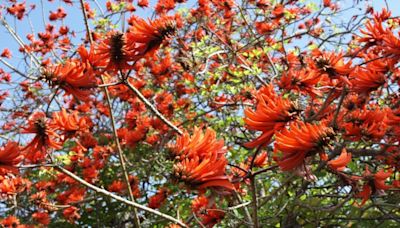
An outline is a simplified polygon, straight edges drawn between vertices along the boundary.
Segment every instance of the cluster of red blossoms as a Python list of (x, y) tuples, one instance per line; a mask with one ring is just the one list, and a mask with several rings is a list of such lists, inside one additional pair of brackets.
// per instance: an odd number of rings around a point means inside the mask
[[(203, 226), (212, 227), (228, 216), (222, 205), (241, 202), (240, 196), (250, 198), (246, 191), (253, 191), (252, 210), (257, 218), (257, 209), (262, 203), (257, 197), (258, 174), (274, 169), (295, 174), (310, 182), (318, 179), (314, 174), (323, 169), (337, 185), (349, 186), (356, 205), (363, 206), (372, 196), (382, 194), (386, 191), (400, 188), (399, 172), (400, 146), (400, 98), (397, 91), (400, 84), (400, 39), (398, 31), (400, 20), (393, 18), (386, 10), (373, 14), (359, 34), (355, 35), (349, 45), (357, 47), (346, 51), (325, 50), (322, 45), (309, 51), (286, 50), (283, 45), (302, 34), (285, 39), (286, 32), (282, 31), (282, 43), (275, 39), (277, 31), (296, 20), (310, 15), (310, 9), (295, 6), (296, 0), (285, 1), (249, 0), (249, 4), (266, 19), (249, 24), (239, 5), (232, 0), (198, 0), (198, 7), (190, 10), (186, 33), (161, 54), (156, 52), (182, 27), (182, 16), (167, 16), (179, 4), (186, 0), (159, 0), (154, 9), (159, 18), (147, 21), (132, 15), (127, 21), (129, 26), (123, 31), (111, 30), (103, 34), (88, 30), (85, 44), (77, 45), (75, 54), (67, 56), (74, 47), (68, 37), (76, 35), (65, 24), (58, 29), (50, 24), (36, 37), (32, 34), (27, 35), (28, 44), (21, 45), (20, 51), (31, 58), (38, 68), (36, 81), (32, 84), (29, 78), (19, 84), (27, 100), (49, 102), (49, 111), (31, 111), (26, 105), (12, 115), (17, 119), (22, 117), (22, 127), (16, 131), (26, 137), (19, 143), (9, 140), (0, 147), (0, 197), (11, 201), (15, 195), (29, 191), (27, 199), (35, 210), (31, 215), (34, 221), (45, 226), (50, 224), (51, 213), (60, 210), (66, 221), (73, 223), (85, 212), (78, 205), (88, 199), (91, 192), (65, 173), (55, 171), (52, 167), (63, 168), (81, 177), (88, 184), (103, 185), (109, 194), (127, 194), (128, 189), (139, 203), (148, 203), (148, 208), (159, 209), (175, 196), (171, 185), (184, 186), (188, 192), (197, 194), (191, 201), (191, 214)], [(109, 169), (113, 171), (115, 161), (139, 157), (138, 162), (153, 162), (140, 156), (142, 147), (151, 146), (158, 156), (169, 139), (174, 141), (168, 146), (169, 160), (159, 166), (171, 172), (163, 176), (162, 185), (150, 198), (141, 187), (159, 179), (140, 180), (135, 175), (149, 167), (140, 167), (127, 173), (125, 182), (118, 174), (109, 179)], [(230, 138), (235, 138), (238, 128), (245, 137), (232, 142), (218, 138), (215, 130), (190, 127), (197, 124), (197, 117), (206, 119), (228, 106), (244, 116), (244, 124), (238, 120)], [(297, 26), (300, 31), (310, 28), (305, 34), (322, 39), (323, 28), (318, 28), (319, 18), (313, 18)], [(28, 14), (25, 3), (9, 0), (8, 14), (21, 20)], [(136, 11), (132, 0), (107, 1), (106, 8), (112, 15), (117, 7), (124, 6), (124, 13)], [(254, 66), (263, 73), (253, 85), (241, 87), (237, 95), (234, 87), (253, 79), (240, 68), (250, 71)], [(103, 118), (112, 117), (113, 108), (122, 110), (111, 135), (109, 126), (102, 126)], [(36, 183), (24, 178), (21, 168), (40, 168)], [(49, 14), (50, 22), (63, 21), (67, 15), (66, 11), (61, 7)], [(257, 43), (242, 44), (252, 39), (235, 29), (244, 27), (259, 37)], [(0, 221), (4, 227), (20, 225), (18, 217), (10, 216)], [(51, 111), (53, 98), (63, 94), (60, 111)], [(95, 18), (95, 13), (88, 3), (81, 3), (87, 18)], [(52, 98), (38, 98), (39, 90), (51, 88)], [(324, 0), (321, 5), (334, 11), (339, 7), (329, 0)], [(221, 46), (209, 55), (207, 45), (214, 42)], [(12, 77), (0, 69), (1, 81), (9, 82)], [(11, 51), (5, 48), (0, 57), (11, 59)], [(46, 58), (55, 51), (62, 52), (59, 59)], [(149, 7), (148, 0), (138, 0), (138, 7)], [(197, 109), (206, 106), (211, 109), (208, 116)], [(265, 73), (274, 71), (274, 77), (264, 80)], [(263, 40), (271, 50), (256, 46)], [(205, 96), (199, 92), (199, 98), (190, 95), (199, 91), (210, 93)], [(2, 129), (9, 130), (14, 123), (6, 123)], [(106, 87), (104, 96), (99, 95), (100, 88)], [(2, 103), (9, 94), (3, 93), (0, 97)], [(241, 154), (254, 150), (252, 157)], [(359, 157), (370, 157), (371, 162), (366, 162)], [(206, 57), (204, 64), (199, 61), (204, 53)], [(234, 18), (238, 11), (244, 19)], [(116, 156), (117, 149), (127, 153)], [(186, 119), (177, 125), (177, 118)], [(174, 182), (168, 187), (169, 176)], [(180, 134), (174, 140), (172, 132)], [(237, 159), (240, 165), (228, 161)], [(229, 89), (220, 85), (234, 85)], [(74, 4), (69, 0), (63, 0), (68, 4)], [(191, 130), (179, 130), (187, 126)], [(228, 65), (223, 61), (231, 58)]]
[(215, 131), (209, 128), (203, 133), (201, 129), (195, 128), (192, 136), (186, 133), (176, 139), (176, 144), (171, 149), (175, 161), (174, 168), (174, 177), (180, 181), (184, 182), (189, 188), (200, 190), (203, 190), (207, 188), (213, 188), (217, 190), (234, 190), (233, 186), (225, 173), (225, 168), (228, 162), (224, 155), (227, 151), (223, 140), (217, 140)]
[[(400, 85), (399, 72), (395, 66), (399, 63), (400, 39), (391, 29), (385, 27), (385, 22), (391, 15), (384, 10), (381, 14), (377, 12), (354, 42), (362, 44), (361, 47), (347, 54), (323, 51), (315, 49), (310, 57), (303, 57), (297, 56), (292, 53), (287, 64), (288, 69), (281, 78), (273, 81), (267, 86), (261, 88), (256, 92), (257, 104), (255, 110), (249, 108), (245, 110), (245, 122), (248, 129), (262, 132), (259, 137), (244, 145), (250, 148), (267, 146), (273, 141), (273, 157), (282, 171), (291, 171), (310, 180), (316, 179), (311, 172), (311, 164), (315, 164), (316, 160), (315, 155), (320, 154), (320, 161), (325, 163), (331, 172), (345, 179), (347, 183), (353, 186), (357, 196), (363, 199), (362, 204), (374, 193), (394, 187), (398, 187), (398, 180), (393, 179), (393, 185), (385, 185), (385, 183), (399, 167), (397, 161), (399, 154), (399, 102), (391, 102), (380, 105), (385, 100), (380, 100), (385, 89), (389, 89), (389, 84), (394, 84)], [(363, 156), (363, 149), (356, 149), (354, 142), (364, 141), (366, 149), (373, 145), (378, 146), (376, 159), (382, 161), (382, 167), (386, 167), (389, 171), (385, 173), (382, 169), (371, 175), (367, 164), (364, 174), (350, 176), (342, 172), (349, 163), (353, 161), (354, 155), (350, 151), (356, 151), (358, 156)], [(340, 138), (347, 140), (339, 146), (343, 149), (339, 157), (334, 160), (340, 150), (335, 149), (335, 141)], [(310, 100), (310, 105), (302, 106), (298, 101), (305, 99)], [(284, 94), (293, 93), (292, 99)], [(276, 94), (279, 87), (282, 94)]]
[[(64, 109), (49, 116), (43, 112), (35, 112), (30, 115), (21, 131), (22, 134), (33, 134), (34, 136), (25, 146), (20, 148), (18, 144), (10, 141), (0, 150), (0, 195), (11, 195), (31, 188), (31, 184), (28, 180), (18, 177), (19, 172), (17, 166), (21, 163), (41, 163), (48, 159), (53, 159), (54, 151), (62, 150), (66, 141), (73, 141), (76, 145), (70, 149), (73, 156), (69, 158), (75, 164), (67, 168), (70, 170), (81, 169), (85, 180), (92, 183), (98, 179), (99, 172), (104, 166), (112, 151), (112, 147), (99, 145), (97, 140), (91, 132), (93, 123), (89, 115), (80, 115), (90, 111), (89, 104), (94, 104), (95, 98), (91, 96), (101, 82), (100, 75), (104, 76), (104, 83), (112, 81), (111, 75), (133, 69), (135, 62), (142, 58), (152, 58), (158, 48), (176, 29), (176, 25), (172, 17), (165, 16), (150, 22), (133, 16), (129, 21), (130, 27), (127, 33), (111, 32), (101, 39), (93, 35), (94, 43), (88, 52), (83, 45), (76, 50), (80, 58), (70, 58), (61, 63), (52, 64), (48, 61), (43, 61), (40, 79), (46, 81), (49, 86), (56, 89), (55, 94), (64, 91), (65, 96), (73, 95), (70, 106), (79, 111), (68, 112)], [(33, 215), (35, 219), (46, 226), (49, 222), (49, 216), (48, 212), (54, 210), (47, 198), (46, 190), (54, 189), (56, 182), (62, 185), (71, 186), (77, 185), (74, 181), (64, 175), (60, 174), (58, 179), (50, 185), (44, 185), (44, 183), (37, 183), (32, 187), (36, 193), (31, 198), (41, 210)], [(58, 203), (67, 204), (83, 200), (86, 190), (82, 188), (73, 187), (60, 194), (57, 199)], [(76, 207), (69, 207), (63, 211), (64, 217), (72, 222), (80, 217)], [(125, 182), (115, 181), (108, 187), (111, 192), (123, 192), (126, 187)], [(131, 186), (134, 197), (141, 197), (136, 176), (131, 176)], [(45, 43), (54, 37), (51, 33), (54, 27), (48, 26), (47, 32), (40, 35), (41, 43)], [(64, 19), (65, 15), (61, 7), (57, 12), (51, 13), (50, 20)], [(133, 141), (132, 136), (138, 137), (136, 133), (140, 131), (137, 125), (135, 134), (129, 132), (127, 144), (141, 140), (143, 136)], [(36, 41), (25, 47), (25, 51), (33, 51), (42, 44)], [(150, 124), (161, 130), (165, 128), (161, 122), (154, 119)], [(8, 9), (12, 15), (18, 6), (24, 9), (24, 5), (17, 5)], [(109, 115), (108, 110), (98, 103), (97, 109), (103, 110), (104, 114)], [(93, 151), (93, 159), (86, 156), (89, 150)], [(34, 98), (34, 93), (27, 93), (28, 98)], [(155, 142), (157, 138), (152, 139), (148, 138), (149, 143)], [(60, 34), (68, 34), (68, 28), (66, 32), (60, 30)], [(146, 134), (147, 130), (143, 130), (141, 135)], [(164, 102), (169, 103), (168, 97)], [(48, 45), (49, 51), (53, 48)]]

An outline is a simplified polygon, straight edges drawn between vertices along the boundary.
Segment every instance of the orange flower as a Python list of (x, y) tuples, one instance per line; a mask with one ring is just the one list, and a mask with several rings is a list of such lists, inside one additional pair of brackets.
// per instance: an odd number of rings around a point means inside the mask
[(294, 119), (297, 113), (297, 110), (295, 106), (290, 100), (282, 98), (275, 93), (271, 84), (270, 86), (261, 88), (257, 94), (258, 103), (255, 111), (248, 109), (244, 110), (245, 116), (244, 121), (248, 129), (262, 131), (263, 133), (255, 140), (251, 142), (245, 144), (246, 147), (252, 148), (256, 147), (260, 145), (265, 145), (269, 143), (271, 139), (275, 132), (281, 129), (290, 121)]
[(366, 26), (366, 30), (360, 30), (363, 35), (365, 36), (358, 38), (359, 43), (360, 42), (366, 43), (367, 47), (370, 47), (376, 45), (381, 45), (383, 40), (387, 35), (389, 31), (388, 29), (383, 28), (382, 21), (379, 20), (375, 18), (373, 20), (374, 23), (372, 25), (371, 21), (367, 21)]
[(370, 197), (372, 193), (372, 190), (370, 185), (366, 184), (365, 186), (364, 184), (362, 191), (358, 192), (355, 196), (357, 198), (361, 198), (362, 200), (362, 201), (359, 205), (355, 200), (356, 205), (361, 206), (365, 204), (368, 200)]
[(367, 166), (363, 174), (363, 178), (367, 181), (369, 181), (363, 187), (362, 191), (357, 193), (355, 196), (357, 198), (362, 198), (362, 200), (361, 204), (356, 203), (359, 206), (363, 206), (373, 193), (374, 194), (377, 190), (386, 190), (392, 187), (392, 185), (386, 185), (385, 183), (386, 179), (392, 175), (394, 171), (390, 170), (386, 173), (383, 169), (379, 171), (373, 175), (371, 175), (371, 173), (368, 168)]
[(72, 114), (68, 114), (66, 110), (62, 108), (62, 110), (58, 112), (54, 112), (52, 118), (52, 122), (51, 124), (53, 127), (66, 132), (67, 133), (74, 135), (77, 131), (86, 129), (87, 128), (87, 124), (84, 118), (79, 119), (78, 114), (77, 112), (73, 112)]
[(58, 86), (64, 90), (68, 94), (72, 95), (79, 100), (86, 101), (90, 100), (90, 96), (91, 92), (90, 89), (96, 87), (96, 80), (93, 73), (87, 69), (79, 61), (71, 60), (66, 62), (63, 64), (59, 64), (55, 66), (47, 68), (44, 72), (44, 76), (47, 81), (49, 81), (50, 85)]
[(344, 62), (344, 58), (342, 53), (337, 54), (333, 52), (322, 52), (319, 50), (315, 50), (312, 52), (313, 58), (312, 56), (312, 61), (309, 61), (309, 65), (312, 71), (315, 71), (319, 75), (326, 77), (330, 79), (340, 79), (340, 81), (347, 83), (345, 84), (350, 84), (346, 76), (352, 71), (352, 62), (350, 61), (346, 63)]
[[(266, 151), (264, 151), (259, 154), (258, 154), (254, 160), (254, 167), (259, 167), (261, 168), (266, 165), (268, 159), (268, 155)], [(249, 157), (248, 159), (248, 163), (250, 166), (252, 158)]]
[(26, 133), (37, 134), (30, 143), (23, 148), (23, 150), (25, 153), (25, 157), (29, 160), (35, 162), (44, 158), (45, 154), (46, 148), (49, 147), (56, 149), (62, 149), (62, 144), (54, 139), (60, 137), (50, 126), (49, 122), (46, 117), (45, 113), (41, 112), (35, 112), (29, 117), (27, 125), (29, 126), (23, 128), (22, 133)]
[(339, 157), (334, 160), (330, 160), (328, 163), (328, 166), (332, 169), (340, 171), (343, 171), (346, 167), (346, 165), (350, 162), (352, 158), (352, 154), (347, 152), (345, 148), (344, 147)]
[(332, 129), (322, 124), (318, 125), (307, 123), (300, 122), (298, 123), (292, 123), (289, 129), (284, 129), (283, 131), (276, 134), (276, 140), (274, 145), (276, 155), (279, 151), (282, 155), (275, 157), (280, 168), (285, 171), (292, 170), (297, 167), (301, 165), (306, 157), (314, 154), (321, 151), (323, 146), (327, 144), (330, 136), (334, 133)]
[(388, 109), (374, 109), (370, 110), (365, 108), (363, 109), (357, 109), (345, 116), (343, 121), (340, 121), (340, 125), (346, 130), (344, 136), (354, 141), (360, 140), (362, 138), (368, 139), (379, 140), (384, 136), (388, 128), (387, 121), (387, 117), (388, 113)]
[(204, 134), (199, 128), (195, 128), (193, 133), (191, 137), (186, 131), (182, 136), (181, 136), (176, 139), (176, 144), (171, 147), (173, 153), (176, 157), (176, 159), (181, 160), (187, 157), (191, 157), (198, 156), (204, 157), (214, 152), (223, 155), (226, 153), (226, 149), (224, 146), (224, 141), (216, 139), (216, 133), (211, 128), (207, 128)]
[(149, 5), (149, 1), (147, 0), (138, 0), (138, 6), (143, 7), (148, 7)]
[(14, 166), (16, 166), (20, 163), (23, 158), (24, 157), (20, 154), (20, 150), (18, 144), (15, 142), (9, 141), (6, 145), (0, 148), (0, 175), (5, 174), (8, 172), (18, 173), (18, 169)]
[(44, 212), (36, 212), (32, 214), (32, 218), (38, 222), (39, 223), (46, 226), (47, 225), (50, 223), (50, 217), (48, 213)]
[(131, 190), (133, 194), (133, 195), (135, 198), (139, 198), (141, 194), (139, 187), (140, 182), (138, 178), (138, 177), (131, 175), (129, 177), (130, 187), (131, 185)]
[(0, 176), (0, 194), (5, 194), (14, 195), (21, 192), (29, 190), (31, 183), (29, 180), (19, 177), (14, 177), (10, 178), (5, 176)]
[[(77, 53), (79, 53), (81, 60), (82, 65), (84, 65), (85, 69), (90, 72), (94, 72), (99, 69), (104, 68), (107, 64), (107, 59), (99, 58), (98, 59), (99, 56), (95, 53), (96, 51), (94, 47), (95, 47), (95, 45), (91, 46), (91, 47), (89, 51), (85, 49), (86, 48), (82, 45), (77, 48)], [(98, 73), (102, 73), (100, 72), (95, 72)]]
[(167, 198), (169, 193), (169, 189), (165, 188), (160, 188), (155, 195), (151, 196), (149, 199), (149, 204), (148, 202), (149, 207), (154, 209), (159, 208), (160, 208)]
[(9, 179), (2, 176), (0, 176), (0, 194), (15, 194), (17, 191), (17, 187), (16, 187), (13, 179)]
[(108, 33), (105, 39), (95, 46), (94, 51), (96, 59), (102, 59), (102, 64), (105, 69), (103, 70), (109, 71), (116, 72), (119, 70), (130, 69), (133, 67), (128, 63), (134, 60), (132, 57), (134, 53), (127, 43), (126, 35), (119, 32), (114, 31)]
[(352, 79), (351, 81), (352, 83), (352, 88), (354, 92), (360, 93), (364, 93), (368, 94), (386, 83), (386, 78), (384, 73), (380, 72), (373, 71), (368, 68), (363, 68), (357, 67), (350, 75)]
[(220, 222), (225, 216), (225, 212), (222, 211), (217, 209), (213, 198), (209, 200), (206, 196), (201, 195), (203, 196), (199, 196), (192, 201), (192, 211), (201, 219), (201, 223), (203, 227), (212, 227), (216, 224)]
[(385, 51), (386, 53), (396, 55), (397, 57), (400, 56), (400, 39), (397, 37), (391, 32), (389, 32), (384, 38)]
[(20, 3), (18, 3), (14, 4), (10, 7), (7, 8), (7, 12), (17, 17), (17, 19), (22, 20), (26, 12), (26, 3), (24, 2)]
[(289, 91), (292, 90), (299, 91), (299, 92), (308, 94), (313, 98), (315, 98), (322, 95), (323, 93), (315, 87), (319, 82), (321, 79), (320, 75), (316, 74), (316, 72), (315, 71), (307, 72), (303, 70), (301, 71), (295, 71), (291, 70), (283, 74), (278, 85), (282, 88)]
[(14, 216), (9, 216), (1, 220), (0, 225), (1, 223), (2, 227), (18, 227), (19, 224), (20, 226), (20, 222), (18, 218)]
[(386, 185), (385, 183), (386, 179), (392, 175), (394, 171), (390, 170), (387, 172), (386, 172), (383, 170), (379, 170), (378, 172), (374, 174), (374, 184), (376, 189), (379, 189), (386, 190), (392, 187), (391, 185)]
[(126, 187), (126, 186), (122, 181), (118, 180), (114, 180), (108, 187), (108, 189), (109, 191), (119, 193), (123, 191)]
[(170, 36), (174, 33), (176, 29), (176, 25), (175, 21), (168, 17), (162, 17), (153, 21), (146, 21), (140, 18), (132, 17), (130, 21), (131, 26), (127, 35), (128, 45), (130, 45), (129, 49), (136, 51), (133, 53), (136, 57), (137, 60), (145, 56), (153, 56), (155, 52), (166, 38)]
[(63, 204), (66, 204), (75, 203), (83, 200), (85, 196), (86, 190), (83, 188), (75, 187), (71, 187), (71, 188), (61, 193), (57, 196), (57, 201)]
[(191, 159), (186, 159), (174, 165), (174, 174), (176, 178), (186, 183), (190, 187), (200, 189), (204, 189), (208, 187), (221, 187), (226, 188), (232, 190), (233, 188), (232, 184), (229, 182), (228, 178), (225, 174), (225, 167), (227, 164), (227, 160), (224, 158), (219, 158), (215, 152), (211, 157), (203, 159), (199, 159), (199, 156)]
[(174, 174), (175, 178), (183, 182), (188, 186), (200, 190), (211, 187), (214, 188), (223, 188), (233, 190), (233, 186), (228, 179), (225, 173), (225, 166), (227, 165), (227, 161), (225, 157), (226, 149), (222, 140), (216, 140), (216, 133), (211, 129), (207, 129), (205, 135), (199, 129), (195, 128), (193, 136), (191, 137), (186, 133), (183, 135), (178, 137), (176, 145), (171, 149), (177, 156), (178, 162), (174, 164)]
[(80, 217), (79, 212), (78, 214), (79, 209), (73, 206), (69, 207), (68, 208), (63, 210), (63, 214), (64, 216), (69, 222), (74, 223), (74, 221), (79, 219)]

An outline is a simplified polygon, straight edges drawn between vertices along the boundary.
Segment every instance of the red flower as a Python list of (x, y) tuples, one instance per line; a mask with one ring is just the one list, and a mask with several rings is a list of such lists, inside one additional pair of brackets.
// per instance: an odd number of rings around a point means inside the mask
[(72, 187), (66, 191), (63, 192), (57, 196), (57, 199), (59, 203), (66, 204), (75, 203), (83, 200), (85, 196), (86, 190), (83, 188), (76, 187)]
[(145, 56), (153, 56), (155, 52), (160, 46), (164, 40), (166, 38), (170, 36), (175, 32), (176, 28), (175, 21), (167, 17), (163, 17), (152, 21), (147, 22), (141, 18), (133, 17), (130, 21), (131, 26), (127, 35), (128, 46), (130, 44), (130, 50), (134, 50), (135, 59), (139, 59)]
[(199, 196), (192, 201), (192, 210), (201, 220), (202, 225), (210, 228), (221, 221), (225, 216), (225, 212), (217, 209), (214, 200), (209, 200), (207, 197), (203, 196)]
[(362, 109), (357, 109), (353, 111), (344, 117), (344, 120), (338, 123), (346, 130), (344, 136), (354, 141), (359, 140), (362, 138), (370, 140), (380, 140), (385, 134), (388, 128), (387, 122), (387, 118), (388, 112), (391, 113), (386, 109), (366, 109), (365, 107)]
[(322, 124), (318, 125), (307, 123), (300, 122), (298, 123), (292, 123), (289, 129), (284, 129), (282, 132), (276, 133), (276, 140), (274, 145), (276, 154), (281, 153), (281, 156), (275, 157), (280, 168), (285, 171), (292, 170), (302, 164), (307, 156), (310, 156), (316, 153), (321, 151), (323, 146), (327, 144), (329, 138), (333, 133), (332, 129)]
[(20, 163), (23, 158), (22, 154), (20, 154), (20, 150), (18, 144), (15, 142), (9, 141), (6, 145), (0, 148), (0, 175), (5, 174), (8, 172), (18, 173), (18, 169), (14, 166), (16, 166)]
[(279, 86), (284, 89), (289, 91), (292, 90), (298, 91), (304, 94), (304, 93), (308, 94), (313, 98), (315, 98), (322, 95), (322, 91), (318, 90), (316, 87), (319, 82), (321, 79), (320, 75), (319, 75), (314, 71), (308, 72), (303, 70), (299, 71), (295, 71), (291, 70), (282, 75), (281, 80), (280, 78)]
[(109, 191), (119, 193), (123, 191), (126, 187), (126, 186), (122, 181), (118, 180), (114, 180), (108, 187), (108, 189)]
[(344, 62), (344, 58), (342, 53), (337, 54), (333, 52), (323, 52), (319, 50), (315, 50), (312, 52), (313, 58), (312, 56), (312, 61), (309, 61), (309, 67), (319, 75), (327, 77), (330, 79), (339, 79), (343, 82), (350, 84), (346, 77), (352, 70), (352, 62), (350, 61), (346, 63)]
[(130, 187), (131, 185), (131, 190), (133, 194), (133, 195), (135, 198), (139, 198), (141, 194), (140, 192), (139, 185), (140, 183), (138, 177), (131, 175), (129, 177)]
[(35, 112), (29, 117), (27, 125), (29, 126), (23, 128), (22, 133), (26, 133), (37, 134), (30, 143), (23, 148), (23, 150), (25, 153), (25, 157), (29, 160), (35, 162), (44, 158), (46, 150), (46, 148), (50, 147), (56, 149), (62, 149), (62, 144), (54, 139), (59, 138), (59, 135), (51, 128), (48, 120), (46, 117), (45, 113), (41, 112)]
[(386, 53), (396, 55), (397, 57), (400, 56), (400, 39), (397, 37), (391, 32), (389, 32), (384, 38), (384, 43), (385, 51)]
[(358, 67), (352, 72), (350, 76), (351, 76), (352, 80), (351, 79), (353, 91), (359, 93), (364, 93), (368, 94), (373, 91), (384, 85), (386, 82), (386, 78), (384, 73), (382, 72), (378, 72), (371, 70), (368, 68), (360, 68)]
[(24, 1), (23, 3), (20, 3), (14, 4), (10, 7), (7, 8), (7, 12), (17, 17), (17, 19), (22, 20), (22, 19), (24, 16), (26, 10), (26, 6)]
[(93, 51), (96, 59), (101, 59), (101, 62), (104, 68), (104, 70), (109, 71), (116, 72), (119, 70), (131, 69), (132, 67), (129, 62), (133, 61), (134, 51), (127, 43), (126, 35), (119, 32), (114, 31), (107, 34), (107, 37), (98, 44), (95, 47)]
[(360, 42), (366, 43), (367, 47), (370, 47), (376, 45), (381, 45), (383, 40), (387, 35), (389, 33), (389, 29), (384, 29), (381, 21), (375, 18), (376, 19), (373, 19), (374, 24), (371, 23), (371, 21), (367, 21), (366, 26), (366, 30), (360, 30), (363, 35), (365, 36), (358, 38), (359, 43)]
[(0, 194), (15, 195), (21, 192), (29, 190), (31, 183), (29, 180), (19, 177), (15, 177), (15, 176), (10, 178), (9, 176), (0, 176)]
[(392, 175), (394, 171), (390, 170), (388, 172), (384, 172), (382, 169), (373, 175), (371, 175), (371, 173), (368, 168), (367, 166), (363, 174), (363, 180), (364, 178), (368, 182), (363, 186), (363, 190), (355, 195), (356, 198), (362, 198), (362, 200), (361, 204), (355, 203), (360, 206), (363, 206), (373, 193), (374, 195), (376, 191), (381, 190), (386, 190), (392, 187), (391, 185), (386, 185), (385, 183), (386, 179)]
[(96, 86), (96, 80), (93, 73), (82, 64), (78, 61), (70, 60), (72, 61), (67, 61), (63, 64), (59, 64), (55, 66), (47, 68), (44, 73), (45, 78), (51, 85), (56, 86), (60, 86), (67, 94), (71, 94), (76, 98), (83, 101), (89, 101), (91, 92), (90, 90)]
[(167, 198), (170, 191), (169, 189), (165, 188), (160, 188), (155, 195), (151, 196), (149, 199), (148, 207), (153, 208), (153, 209), (160, 208)]
[(328, 166), (332, 169), (340, 171), (343, 171), (346, 167), (347, 164), (352, 160), (352, 156), (351, 153), (347, 153), (346, 149), (344, 148), (341, 153), (339, 157), (333, 160), (331, 160), (328, 162)]
[(11, 51), (7, 48), (5, 48), (1, 54), (0, 56), (5, 58), (9, 58), (10, 59), (12, 55), (11, 56)]
[(49, 20), (51, 21), (60, 20), (64, 19), (67, 15), (65, 11), (62, 7), (60, 7), (56, 10), (58, 11), (50, 12)]
[(225, 157), (226, 149), (224, 146), (223, 140), (216, 140), (216, 133), (211, 129), (207, 129), (205, 135), (199, 129), (195, 128), (193, 136), (191, 138), (187, 133), (177, 138), (175, 147), (171, 150), (177, 155), (178, 162), (174, 164), (174, 175), (178, 180), (182, 181), (190, 187), (202, 190), (206, 188), (223, 188), (233, 190), (233, 186), (228, 179), (225, 173), (225, 166), (227, 165), (227, 161)]
[(38, 222), (39, 223), (46, 226), (47, 225), (50, 223), (50, 217), (48, 213), (44, 212), (36, 212), (32, 214), (32, 218)]
[(64, 208), (63, 214), (66, 219), (70, 222), (72, 223), (76, 220), (80, 218), (80, 215), (78, 213), (79, 209), (73, 206), (66, 208), (65, 210)]
[[(265, 151), (262, 152), (256, 156), (255, 160), (254, 158), (254, 164), (253, 162), (254, 167), (259, 167), (261, 168), (266, 165), (268, 158), (268, 153)], [(252, 157), (250, 158), (249, 156), (248, 160), (248, 164), (251, 165)]]
[(0, 224), (4, 227), (16, 227), (21, 224), (20, 223), (20, 222), (18, 218), (14, 216), (9, 216), (1, 220)]
[(169, 11), (174, 9), (175, 7), (175, 0), (158, 0), (158, 1), (155, 7), (155, 10), (157, 14), (167, 13)]
[(149, 1), (147, 0), (138, 0), (138, 6), (143, 7), (148, 7), (149, 5)]
[(383, 170), (379, 170), (378, 172), (374, 174), (374, 184), (376, 189), (386, 190), (392, 187), (391, 185), (386, 185), (385, 183), (386, 179), (390, 177), (393, 173), (393, 172), (394, 171), (390, 170), (387, 172), (386, 172)]
[(283, 128), (287, 123), (295, 118), (297, 111), (294, 104), (290, 100), (282, 98), (275, 93), (271, 84), (270, 86), (261, 88), (257, 94), (258, 103), (255, 111), (248, 109), (244, 110), (245, 116), (244, 121), (248, 129), (262, 131), (263, 133), (255, 140), (251, 142), (245, 144), (246, 147), (254, 148), (260, 145), (265, 145), (269, 143), (271, 139), (275, 132)]
[(355, 196), (357, 198), (362, 198), (362, 201), (359, 205), (355, 200), (355, 202), (358, 206), (362, 206), (363, 205), (367, 202), (370, 197), (372, 193), (372, 190), (370, 185), (366, 184), (365, 186), (364, 184), (362, 191), (358, 192)]
[(52, 121), (51, 125), (55, 128), (63, 131), (71, 135), (73, 135), (78, 131), (87, 129), (87, 124), (84, 118), (79, 118), (77, 112), (73, 112), (72, 114), (68, 114), (66, 110), (62, 108), (62, 110), (58, 112), (54, 112), (52, 117)]

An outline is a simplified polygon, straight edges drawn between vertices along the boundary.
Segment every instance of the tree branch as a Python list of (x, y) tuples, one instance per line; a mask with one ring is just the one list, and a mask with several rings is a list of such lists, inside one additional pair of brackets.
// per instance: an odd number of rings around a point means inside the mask
[(125, 204), (129, 205), (147, 212), (154, 214), (174, 223), (176, 223), (183, 227), (187, 227), (187, 225), (171, 216), (168, 215), (155, 210), (132, 201), (130, 201), (112, 193), (106, 190), (89, 183), (71, 172), (60, 166), (55, 166), (54, 168), (70, 177), (76, 181), (98, 193), (99, 193), (114, 199)]
[(143, 95), (140, 91), (131, 84), (130, 84), (128, 80), (125, 80), (124, 84), (131, 90), (136, 94), (136, 95), (153, 113), (155, 115), (163, 122), (167, 125), (173, 130), (180, 135), (184, 134), (183, 133), (178, 127), (173, 124), (157, 110), (157, 108), (152, 105)]

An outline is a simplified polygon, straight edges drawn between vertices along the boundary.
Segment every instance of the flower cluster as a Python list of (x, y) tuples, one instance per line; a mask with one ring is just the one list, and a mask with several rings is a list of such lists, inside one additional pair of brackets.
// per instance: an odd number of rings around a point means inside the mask
[(217, 140), (215, 131), (209, 128), (203, 133), (201, 129), (195, 128), (192, 136), (186, 133), (176, 139), (176, 144), (171, 146), (172, 153), (175, 157), (174, 172), (174, 177), (180, 181), (184, 182), (189, 188), (203, 190), (206, 188), (212, 188), (226, 190), (233, 190), (233, 186), (230, 182), (225, 172), (225, 168), (227, 164), (227, 160), (225, 157), (226, 150), (223, 140)]

